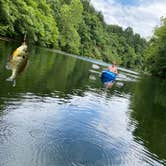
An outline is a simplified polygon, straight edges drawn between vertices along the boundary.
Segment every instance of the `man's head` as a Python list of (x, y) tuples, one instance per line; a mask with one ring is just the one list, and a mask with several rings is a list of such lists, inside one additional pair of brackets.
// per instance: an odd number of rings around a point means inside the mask
[(113, 60), (112, 65), (115, 66), (116, 64), (115, 60), (114, 62)]

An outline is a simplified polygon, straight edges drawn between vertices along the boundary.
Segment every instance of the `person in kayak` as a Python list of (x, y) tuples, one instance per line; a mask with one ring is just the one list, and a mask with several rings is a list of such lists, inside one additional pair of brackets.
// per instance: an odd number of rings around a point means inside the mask
[[(109, 71), (116, 74), (117, 76), (118, 72), (117, 67), (116, 68), (116, 63), (117, 62), (113, 61), (112, 65), (108, 67), (108, 71)], [(115, 79), (111, 80), (107, 82), (104, 82), (105, 87), (108, 88), (112, 88), (113, 85), (115, 81)]]
[(108, 70), (116, 74), (118, 74), (118, 71), (116, 66), (116, 62), (114, 61), (111, 66), (108, 67)]

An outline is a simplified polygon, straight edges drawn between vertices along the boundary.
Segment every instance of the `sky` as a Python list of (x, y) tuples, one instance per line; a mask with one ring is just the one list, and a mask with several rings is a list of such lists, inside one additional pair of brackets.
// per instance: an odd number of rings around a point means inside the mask
[(105, 21), (108, 24), (115, 24), (125, 28), (129, 26), (132, 27), (135, 33), (138, 33), (143, 37), (148, 39), (149, 38), (153, 35), (154, 29), (157, 26), (161, 25), (161, 23), (160, 19), (162, 16), (166, 17), (166, 0), (91, 0), (92, 5), (94, 6), (97, 11), (101, 11), (103, 13)]

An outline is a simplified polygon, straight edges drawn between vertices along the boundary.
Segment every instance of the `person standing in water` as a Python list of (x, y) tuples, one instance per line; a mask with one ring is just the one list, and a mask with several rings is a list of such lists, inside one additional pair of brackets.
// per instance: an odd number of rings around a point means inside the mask
[(118, 74), (118, 71), (116, 66), (116, 62), (114, 61), (111, 66), (108, 67), (108, 70), (116, 74)]

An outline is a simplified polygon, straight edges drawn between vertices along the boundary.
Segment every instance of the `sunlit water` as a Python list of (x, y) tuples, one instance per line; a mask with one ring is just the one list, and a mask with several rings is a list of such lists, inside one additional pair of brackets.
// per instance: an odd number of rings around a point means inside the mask
[(0, 41), (0, 144), (0, 166), (112, 166), (129, 166), (166, 165), (166, 81), (153, 78), (147, 78), (132, 72), (125, 71), (120, 71), (119, 75), (116, 82), (111, 89), (104, 87), (100, 79), (100, 73), (106, 67), (100, 63), (89, 61), (85, 58), (82, 59), (39, 48), (32, 48), (29, 54), (29, 66), (17, 79), (16, 87), (12, 87), (12, 82), (6, 82), (5, 79), (10, 76), (11, 72), (5, 69), (6, 60), (11, 51), (18, 46), (11, 43)]

